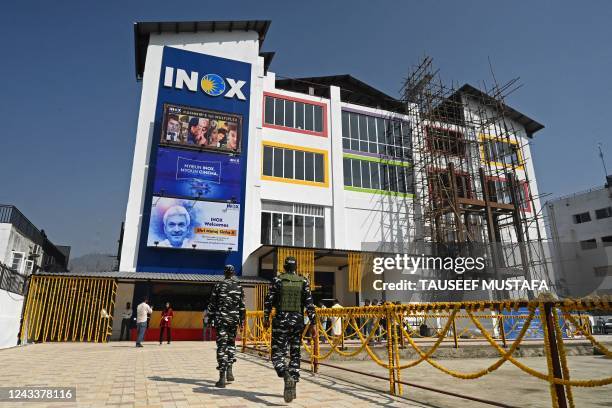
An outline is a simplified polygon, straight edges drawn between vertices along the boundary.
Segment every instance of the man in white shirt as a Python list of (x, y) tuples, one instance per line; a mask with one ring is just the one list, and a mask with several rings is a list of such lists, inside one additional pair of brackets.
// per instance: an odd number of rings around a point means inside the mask
[(142, 303), (139, 304), (137, 308), (137, 317), (136, 319), (138, 335), (137, 333), (136, 347), (143, 347), (141, 344), (144, 338), (147, 326), (147, 319), (150, 314), (152, 314), (152, 308), (148, 304), (148, 298), (144, 298)]
[(129, 340), (129, 333), (131, 320), (133, 312), (132, 310), (131, 303), (128, 301), (124, 310), (121, 315), (122, 316), (120, 336), (119, 342), (120, 341), (124, 340), (124, 331), (125, 333), (125, 340)]

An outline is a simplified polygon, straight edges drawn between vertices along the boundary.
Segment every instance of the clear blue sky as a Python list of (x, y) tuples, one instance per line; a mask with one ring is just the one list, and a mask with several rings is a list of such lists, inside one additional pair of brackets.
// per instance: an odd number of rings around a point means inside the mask
[(540, 191), (555, 196), (604, 184), (603, 172), (595, 147), (601, 141), (612, 173), (612, 131), (608, 122), (612, 112), (612, 1), (571, 2), (409, 1), (368, 2), (344, 1), (307, 2), (237, 1), (46, 1), (21, 1), (4, 3), (0, 18), (0, 118), (2, 123), (0, 141), (0, 203), (13, 203), (57, 244), (73, 245), (73, 257), (92, 252), (114, 252), (127, 200), (141, 86), (134, 76), (133, 21), (272, 19), (263, 50), (277, 53), (270, 70), (287, 77), (313, 76), (349, 73), (395, 97), (408, 70), (425, 54), (431, 55), (445, 80), (478, 85), (483, 80), (491, 82), (487, 57), (492, 61), (499, 83), (519, 76), (524, 86), (508, 98), (507, 103), (547, 126), (533, 140), (533, 154)]

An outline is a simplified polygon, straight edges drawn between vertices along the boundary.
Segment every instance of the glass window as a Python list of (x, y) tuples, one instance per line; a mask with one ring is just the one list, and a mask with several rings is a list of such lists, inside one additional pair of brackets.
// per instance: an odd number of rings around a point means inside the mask
[(293, 161), (294, 155), (294, 150), (284, 149), (284, 178), (289, 178), (293, 179), (294, 177), (294, 159)]
[(342, 138), (343, 148), (344, 149), (350, 149), (350, 139), (346, 138)]
[(321, 106), (315, 105), (314, 106), (314, 130), (317, 132), (322, 132), (323, 130), (323, 110)]
[(304, 180), (304, 152), (302, 151), (295, 151), (295, 179), (300, 180)]
[(25, 254), (22, 252), (13, 252), (12, 255), (11, 269), (19, 273), (23, 272), (21, 270), (24, 258), (25, 258)]
[(377, 141), (376, 128), (376, 120), (373, 116), (368, 116), (367, 119), (368, 139), (371, 142), (375, 142)]
[(285, 126), (294, 128), (294, 110), (295, 102), (291, 101), (285, 101)]
[[(350, 121), (350, 138), (354, 140), (358, 140), (359, 138), (358, 117), (360, 115), (353, 113), (349, 113)], [(357, 150), (359, 149), (354, 149)]]
[(358, 115), (359, 120), (358, 124), (359, 128), (359, 139), (362, 140), (368, 140), (367, 127), (367, 119), (365, 115)]
[(354, 150), (358, 151), (359, 149), (359, 141), (355, 139), (351, 139), (351, 150)]
[(388, 166), (389, 172), (389, 190), (393, 192), (397, 192), (398, 190), (397, 181), (396, 166)]
[(324, 182), (324, 159), (323, 154), (315, 154), (315, 181), (318, 182)]
[(267, 212), (262, 212), (261, 225), (261, 244), (270, 244), (271, 236), (270, 237), (271, 231), (271, 214)]
[(362, 187), (365, 188), (370, 188), (371, 184), (370, 183), (370, 172), (369, 161), (364, 160), (360, 160), (361, 164), (362, 180)]
[(263, 165), (263, 174), (268, 176), (272, 176), (273, 174), (273, 148), (269, 146), (264, 146)]
[(353, 179), (352, 177), (353, 186), (357, 187), (361, 187), (362, 186), (361, 181), (361, 172), (360, 161), (358, 160), (351, 160), (352, 162), (352, 171)]
[(398, 187), (398, 192), (402, 193), (406, 193), (407, 192), (406, 187), (406, 183), (405, 176), (404, 171), (405, 173), (405, 168), (401, 166), (397, 166)]
[(351, 177), (351, 159), (347, 158), (343, 158), (343, 163), (344, 181), (344, 185), (347, 186), (352, 186)]
[(278, 214), (274, 213), (272, 219), (272, 244), (275, 245), (281, 245), (282, 243), (282, 214)]
[(265, 102), (265, 123), (274, 124), (274, 98), (267, 96), (266, 95)]
[(372, 162), (370, 163), (371, 183), (371, 188), (376, 189), (380, 189), (379, 168), (379, 163)]
[(310, 181), (314, 181), (314, 153), (308, 152), (304, 152), (305, 158), (305, 180)]
[(300, 102), (296, 102), (295, 107), (296, 107), (295, 111), (295, 125), (297, 129), (304, 129), (304, 103)]
[(283, 241), (282, 239), (283, 245), (293, 246), (293, 215), (289, 214), (283, 214)]
[(274, 177), (283, 177), (283, 150), (285, 149), (275, 147), (274, 150), (274, 164), (273, 173)]
[(345, 111), (342, 111), (342, 137), (345, 138), (349, 138), (350, 136), (349, 117), (349, 113)]
[(377, 143), (373, 142), (370, 142), (369, 145), (369, 152), (372, 153), (377, 153)]
[(314, 245), (314, 217), (310, 216), (305, 216), (304, 219), (305, 236), (304, 245), (307, 247), (313, 247)]
[(284, 126), (284, 100), (276, 98), (275, 99), (275, 123), (273, 124), (280, 126)]
[(404, 172), (406, 183), (406, 192), (408, 193), (412, 193), (414, 192), (413, 183), (413, 169), (408, 167), (406, 167), (405, 169), (404, 167)]
[(313, 106), (314, 105), (310, 105), (306, 104), (305, 107), (305, 129), (310, 131), (314, 130)]
[(604, 208), (603, 208), (595, 210), (595, 213), (596, 219), (601, 219), (608, 218), (612, 217), (612, 207), (606, 207)]
[(384, 120), (381, 118), (376, 118), (376, 123), (377, 133), (378, 143), (384, 144), (386, 143), (385, 136), (385, 129)]
[(388, 191), (389, 189), (389, 181), (388, 170), (388, 166), (384, 164), (380, 164), (380, 170), (381, 190)]
[(294, 245), (297, 246), (304, 246), (304, 216), (302, 215), (295, 215), (294, 218)]
[(315, 220), (315, 241), (314, 246), (320, 248), (321, 248), (325, 247), (324, 232), (324, 219), (320, 217), (316, 217)]

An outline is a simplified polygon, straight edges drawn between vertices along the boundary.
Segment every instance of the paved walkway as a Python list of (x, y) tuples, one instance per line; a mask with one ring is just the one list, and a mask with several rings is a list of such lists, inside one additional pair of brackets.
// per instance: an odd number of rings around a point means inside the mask
[[(77, 403), (25, 403), (18, 406), (53, 407), (96, 407), (101, 406), (124, 407), (224, 407), (285, 406), (282, 396), (283, 382), (271, 368), (269, 362), (254, 356), (238, 353), (239, 360), (234, 371), (237, 381), (223, 390), (214, 387), (217, 377), (214, 342), (176, 342), (170, 345), (146, 343), (144, 348), (135, 348), (133, 343), (115, 342), (106, 344), (68, 343), (39, 344), (16, 348), (0, 350), (0, 385), (5, 386), (77, 386)], [(393, 397), (364, 385), (355, 385), (348, 381), (334, 379), (324, 375), (313, 376), (303, 371), (302, 379), (298, 385), (298, 399), (288, 405), (295, 407), (359, 407), (376, 406), (429, 407), (427, 405)], [(17, 404), (0, 402), (0, 407), (12, 407)]]

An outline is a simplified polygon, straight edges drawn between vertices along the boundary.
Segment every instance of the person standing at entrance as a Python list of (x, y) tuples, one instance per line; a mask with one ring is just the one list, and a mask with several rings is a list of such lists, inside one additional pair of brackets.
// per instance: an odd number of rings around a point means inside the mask
[(147, 327), (148, 316), (152, 314), (152, 308), (148, 304), (148, 298), (145, 297), (142, 302), (138, 305), (137, 310), (137, 316), (136, 320), (137, 326), (137, 332), (136, 347), (142, 347), (142, 341), (144, 340), (145, 334)]
[[(264, 327), (270, 327), (269, 318), (273, 307), (277, 310), (272, 323), (272, 339), (271, 343), (272, 355), (272, 362), (278, 376), (284, 379), (284, 400), (289, 402), (296, 398), (296, 383), (299, 379), (301, 335), (304, 328), (304, 321), (303, 314), (305, 308), (310, 322), (316, 322), (315, 308), (312, 297), (308, 280), (304, 277), (297, 275), (297, 260), (290, 256), (284, 260), (284, 273), (274, 278), (267, 297), (264, 303)], [(285, 360), (288, 350), (290, 357), (288, 367)]]
[(233, 265), (226, 265), (224, 268), (224, 280), (216, 284), (213, 289), (208, 307), (208, 314), (209, 324), (216, 328), (217, 334), (216, 342), (217, 348), (217, 369), (219, 372), (219, 379), (215, 386), (223, 389), (226, 385), (226, 381), (231, 383), (234, 379), (232, 367), (235, 361), (235, 340), (238, 328), (243, 324), (246, 312), (244, 302), (244, 291), (235, 276), (235, 270)]
[(129, 334), (133, 312), (132, 310), (131, 303), (127, 302), (124, 310), (121, 315), (122, 317), (121, 326), (120, 337), (119, 341), (123, 341), (124, 337), (124, 331), (125, 333), (125, 341), (129, 340), (130, 334)]
[(173, 311), (171, 307), (169, 302), (167, 302), (163, 311), (162, 311), (160, 323), (160, 334), (159, 341), (160, 345), (162, 344), (164, 331), (166, 331), (167, 343), (170, 344), (171, 342), (171, 323), (173, 316)]

